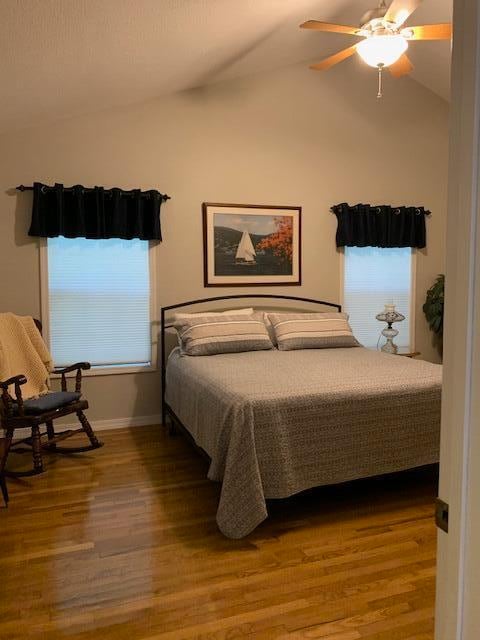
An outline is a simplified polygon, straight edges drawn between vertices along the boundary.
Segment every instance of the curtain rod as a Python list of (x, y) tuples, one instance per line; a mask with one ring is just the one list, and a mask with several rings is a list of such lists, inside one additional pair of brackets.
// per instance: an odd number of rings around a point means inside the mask
[[(34, 187), (30, 186), (19, 185), (15, 188), (21, 192), (28, 191), (33, 191)], [(121, 193), (125, 195), (134, 195), (134, 190), (124, 190), (120, 189)], [(162, 200), (165, 201), (171, 199), (171, 197), (167, 195), (162, 194)], [(83, 187), (83, 191), (93, 191), (95, 188), (87, 188)], [(64, 188), (64, 191), (71, 192), (74, 188)], [(55, 187), (46, 187), (49, 189), (53, 189)]]

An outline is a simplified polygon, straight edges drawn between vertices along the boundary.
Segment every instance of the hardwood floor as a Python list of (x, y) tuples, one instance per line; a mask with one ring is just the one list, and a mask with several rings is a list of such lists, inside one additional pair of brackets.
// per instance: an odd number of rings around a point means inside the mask
[[(8, 510), (0, 508), (0, 636), (2, 640), (56, 639), (149, 640), (317, 639), (332, 640), (432, 640), (436, 536), (433, 518), (436, 475), (432, 469), (334, 487), (321, 488), (271, 505), (271, 517), (244, 541), (227, 540), (217, 530), (214, 519), (220, 487), (206, 480), (207, 464), (182, 437), (169, 438), (159, 426), (100, 433), (106, 447), (96, 451), (71, 457), (49, 456), (46, 474), (22, 481), (9, 480), (11, 500)], [(8, 460), (11, 468), (22, 458), (18, 455)]]

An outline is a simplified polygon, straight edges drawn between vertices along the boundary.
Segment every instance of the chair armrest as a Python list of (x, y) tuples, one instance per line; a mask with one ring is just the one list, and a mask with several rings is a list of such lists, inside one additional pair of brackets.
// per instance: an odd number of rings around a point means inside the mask
[(21, 385), (26, 384), (27, 380), (25, 376), (23, 375), (17, 375), (5, 381), (0, 381), (0, 388), (5, 389), (3, 390), (8, 389), (9, 385), (16, 384)]
[(81, 393), (82, 377), (82, 370), (89, 370), (91, 367), (90, 363), (86, 362), (81, 362), (68, 366), (64, 368), (56, 369), (51, 374), (61, 374), (61, 385), (62, 391), (67, 391), (67, 387), (66, 374), (71, 372), (76, 371), (76, 377), (75, 390), (77, 393)]
[(51, 374), (65, 374), (73, 371), (82, 370), (88, 370), (91, 368), (91, 364), (87, 362), (81, 362), (62, 368), (54, 369)]
[(13, 406), (12, 399), (8, 391), (8, 386), (14, 385), (18, 411), (19, 416), (24, 416), (23, 398), (20, 386), (26, 384), (27, 378), (23, 375), (17, 375), (5, 381), (0, 381), (0, 387), (2, 390), (2, 399), (6, 415), (11, 417), (13, 414)]

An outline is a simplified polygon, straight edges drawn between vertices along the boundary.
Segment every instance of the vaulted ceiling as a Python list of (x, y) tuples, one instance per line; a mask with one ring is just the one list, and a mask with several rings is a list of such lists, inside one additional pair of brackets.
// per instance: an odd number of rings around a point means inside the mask
[[(297, 25), (310, 18), (356, 25), (364, 11), (376, 6), (376, 0), (24, 0), (19, 1), (0, 0), (0, 85), (3, 89), (0, 104), (0, 132), (51, 122), (57, 119), (147, 100), (169, 93), (301, 62), (313, 62), (351, 44), (349, 37), (300, 30)], [(450, 46), (448, 42), (412, 42), (408, 53), (415, 67), (412, 77), (445, 99), (449, 98)], [(453, 0), (425, 0), (407, 24), (420, 24), (450, 21)], [(348, 61), (326, 73), (342, 73), (342, 67), (353, 63)]]

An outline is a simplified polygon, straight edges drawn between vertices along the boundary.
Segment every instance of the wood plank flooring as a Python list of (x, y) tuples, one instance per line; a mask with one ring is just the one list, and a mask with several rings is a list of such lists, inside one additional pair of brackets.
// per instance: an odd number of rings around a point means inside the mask
[[(60, 639), (145, 640), (321, 639), (326, 640), (432, 640), (434, 596), (436, 534), (433, 520), (436, 472), (430, 469), (316, 490), (270, 505), (270, 518), (244, 541), (227, 540), (218, 532), (214, 520), (220, 487), (206, 480), (207, 464), (182, 437), (169, 438), (159, 426), (100, 433), (106, 447), (91, 453), (68, 457), (48, 456), (48, 473), (21, 481), (9, 480), (11, 500), (8, 510), (0, 508), (0, 634), (2, 640)], [(22, 458), (18, 454), (9, 460), (10, 469)]]

